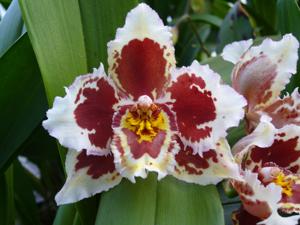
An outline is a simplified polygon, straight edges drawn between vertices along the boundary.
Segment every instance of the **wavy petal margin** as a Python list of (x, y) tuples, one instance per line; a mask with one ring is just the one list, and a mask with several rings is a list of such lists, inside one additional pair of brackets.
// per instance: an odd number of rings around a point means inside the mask
[(268, 120), (263, 117), (262, 122), (258, 126), (254, 132), (247, 136), (243, 138), (233, 147), (233, 151), (237, 160), (237, 162), (241, 164), (244, 169), (248, 169), (256, 172), (260, 168), (261, 168), (267, 163), (274, 163), (278, 166), (289, 170), (294, 173), (300, 173), (300, 127), (292, 124), (290, 125), (286, 125), (280, 129), (276, 129)]
[(232, 154), (231, 156), (230, 148), (226, 140), (227, 139), (221, 139), (217, 144), (216, 150), (211, 150), (204, 152), (202, 156), (194, 153), (191, 147), (185, 147), (178, 137), (177, 140), (180, 146), (180, 150), (175, 156), (176, 163), (175, 165), (175, 169), (169, 173), (178, 179), (179, 179), (189, 183), (194, 183), (202, 185), (215, 184), (219, 183), (222, 179), (229, 178), (238, 179), (240, 178), (238, 165), (234, 161)]
[(142, 3), (128, 13), (124, 27), (117, 30), (115, 40), (108, 43), (108, 53), (109, 73), (120, 88), (129, 94), (135, 99), (143, 95), (147, 95), (154, 99), (160, 96), (169, 80), (169, 69), (174, 66), (176, 62), (175, 60), (174, 49), (172, 41), (172, 35), (169, 27), (165, 26), (155, 11), (151, 9), (148, 5)]
[[(281, 200), (281, 194), (282, 190), (280, 186), (278, 186), (273, 183), (266, 185), (262, 184), (258, 178), (258, 174), (247, 170), (243, 172), (243, 181), (232, 180), (232, 184), (235, 189), (238, 193), (242, 202), (243, 206), (245, 210), (252, 215), (257, 217), (263, 220), (270, 221), (274, 220), (272, 218), (280, 217), (277, 211), (279, 206), (277, 203)], [(273, 224), (269, 222), (265, 224)]]
[(114, 106), (118, 101), (117, 91), (112, 81), (105, 74), (103, 66), (102, 64), (97, 71), (95, 69), (93, 73), (77, 77), (73, 84), (69, 88), (65, 88), (66, 96), (62, 97), (56, 97), (52, 109), (48, 110), (47, 115), (48, 119), (43, 121), (43, 125), (50, 135), (58, 139), (59, 143), (65, 147), (79, 151), (86, 149), (88, 154), (103, 155), (109, 153), (109, 146), (113, 134), (111, 126), (114, 110)]
[(279, 98), (276, 100), (270, 105), (263, 109), (262, 114), (265, 113), (272, 118), (272, 123), (278, 128), (280, 128), (287, 124), (294, 124), (300, 126), (300, 96), (298, 88), (296, 88), (291, 95), (287, 94), (284, 98)]
[[(246, 98), (248, 102), (248, 111), (251, 112), (264, 107), (272, 103), (279, 95), (289, 81), (292, 74), (296, 73), (299, 43), (295, 37), (291, 34), (287, 34), (279, 41), (274, 41), (268, 38), (263, 41), (260, 45), (249, 48), (240, 58), (235, 65), (232, 74), (232, 84), (234, 89), (236, 90)], [(227, 56), (228, 52), (225, 46), (224, 60), (233, 61)], [(231, 54), (235, 55), (232, 50), (236, 50), (238, 56), (241, 52), (240, 48), (231, 49)], [(235, 47), (243, 45), (235, 43)]]
[(116, 170), (114, 163), (113, 155), (111, 154), (104, 156), (87, 155), (85, 151), (77, 152), (73, 150), (69, 150), (67, 154), (66, 161), (66, 166), (67, 178), (66, 182), (61, 190), (56, 195), (55, 199), (58, 205), (72, 203), (91, 196), (101, 192), (106, 191), (120, 183), (122, 178)]
[(253, 40), (251, 39), (247, 40), (246, 40), (235, 42), (234, 42), (225, 46), (221, 55), (225, 60), (234, 63), (232, 64), (236, 64), (241, 58), (246, 51), (250, 48), (253, 43)]
[(238, 125), (240, 120), (244, 117), (244, 112), (243, 107), (246, 106), (246, 100), (229, 86), (221, 83), (221, 79), (219, 75), (211, 70), (208, 65), (204, 66), (200, 65), (197, 61), (194, 61), (191, 66), (173, 70), (172, 75), (172, 81), (169, 88), (167, 90), (167, 95), (170, 95), (172, 103), (172, 111), (175, 111), (178, 127), (179, 135), (184, 145), (192, 147), (194, 152), (201, 154), (206, 151), (216, 148), (216, 144), (220, 138), (225, 137), (227, 134), (226, 130), (231, 127)]

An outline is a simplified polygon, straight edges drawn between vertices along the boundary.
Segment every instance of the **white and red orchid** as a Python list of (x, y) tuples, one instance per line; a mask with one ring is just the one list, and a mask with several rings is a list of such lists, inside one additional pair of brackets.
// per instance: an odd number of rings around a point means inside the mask
[(289, 82), (292, 75), (296, 73), (299, 43), (295, 37), (291, 34), (287, 34), (279, 41), (274, 41), (269, 38), (265, 39), (259, 46), (252, 46), (252, 40), (235, 42), (226, 46), (223, 51), (222, 55), (224, 59), (233, 63), (234, 67), (232, 73), (232, 84), (233, 88), (245, 97), (248, 103), (246, 113), (248, 131), (250, 132), (256, 127), (259, 122), (261, 115), (265, 114), (272, 118), (273, 124), (278, 128), (282, 127), (284, 124), (289, 123), (300, 125), (300, 96), (297, 89), (290, 95), (280, 98), (281, 93)]
[(66, 96), (55, 98), (53, 106), (47, 113), (48, 119), (42, 123), (53, 137), (57, 138), (61, 145), (69, 148), (66, 160), (67, 181), (56, 197), (57, 204), (62, 204), (74, 202), (111, 188), (119, 183), (123, 176), (135, 183), (135, 177), (146, 178), (148, 172), (153, 171), (158, 173), (158, 180), (169, 174), (184, 181), (203, 185), (220, 182), (220, 179), (239, 176), (237, 166), (234, 161), (225, 138), (227, 128), (238, 125), (244, 114), (245, 99), (231, 88), (221, 83), (220, 76), (214, 72), (207, 66), (203, 66), (194, 60), (191, 66), (175, 69), (174, 48), (172, 44), (170, 29), (165, 26), (155, 11), (145, 4), (141, 4), (128, 13), (124, 27), (117, 30), (116, 39), (108, 43), (108, 77), (102, 65), (92, 73), (77, 77), (73, 84), (66, 91)]
[[(253, 225), (257, 224), (274, 225), (297, 225), (300, 216), (292, 216), (300, 213), (300, 137), (300, 126), (289, 124), (278, 129), (273, 126), (270, 117), (262, 116), (261, 121), (255, 130), (249, 135), (243, 138), (232, 148), (237, 162), (241, 166), (243, 179), (239, 180), (232, 180), (233, 186), (238, 193), (243, 204), (241, 209), (235, 213), (233, 218), (235, 225)], [(285, 214), (285, 216), (280, 215)]]

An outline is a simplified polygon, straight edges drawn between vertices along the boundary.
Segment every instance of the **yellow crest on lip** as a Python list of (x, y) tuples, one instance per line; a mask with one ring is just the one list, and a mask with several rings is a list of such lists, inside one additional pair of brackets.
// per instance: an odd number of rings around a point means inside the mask
[(284, 174), (283, 172), (279, 172), (277, 176), (274, 179), (274, 183), (282, 187), (282, 193), (286, 194), (288, 197), (292, 196), (292, 186), (294, 182), (292, 178), (285, 175)]
[(128, 110), (122, 120), (121, 125), (124, 128), (126, 128), (134, 132), (139, 138), (138, 142), (141, 143), (142, 141), (146, 141), (151, 142), (160, 130), (167, 130), (168, 126), (167, 124), (167, 120), (164, 115), (161, 111), (159, 107), (154, 104), (151, 104), (148, 108), (143, 107), (139, 107), (138, 105), (133, 106), (129, 111)]

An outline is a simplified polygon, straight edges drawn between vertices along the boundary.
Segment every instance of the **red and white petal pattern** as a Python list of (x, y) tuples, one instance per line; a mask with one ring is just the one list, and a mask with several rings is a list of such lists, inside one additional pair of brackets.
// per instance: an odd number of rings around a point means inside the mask
[(79, 151), (86, 149), (89, 154), (103, 155), (108, 153), (108, 148), (111, 141), (113, 132), (111, 126), (114, 110), (114, 106), (118, 101), (117, 93), (112, 80), (106, 76), (102, 64), (97, 71), (95, 69), (93, 73), (77, 77), (73, 84), (69, 88), (65, 88), (67, 94), (63, 97), (56, 97), (52, 109), (48, 110), (47, 115), (48, 119), (43, 122), (44, 129), (47, 129), (50, 135), (58, 139), (58, 140), (62, 146)]
[[(233, 70), (232, 77), (232, 82), (233, 88), (243, 95), (247, 99), (249, 111), (254, 111), (259, 108), (262, 108), (271, 103), (279, 96), (281, 91), (285, 88), (285, 86), (289, 81), (292, 74), (296, 72), (296, 69), (298, 57), (298, 50), (299, 44), (296, 38), (291, 33), (283, 36), (282, 40), (278, 41), (274, 41), (268, 38), (263, 41), (259, 46), (253, 46), (242, 55), (240, 59), (236, 64)], [(241, 49), (237, 48), (238, 55)], [(228, 60), (228, 57), (224, 58)]]
[(237, 126), (244, 115), (243, 107), (246, 106), (246, 102), (244, 98), (236, 92), (229, 86), (221, 83), (221, 79), (219, 75), (211, 70), (208, 65), (204, 66), (200, 65), (197, 61), (194, 61), (191, 66), (173, 70), (172, 73), (172, 82), (170, 86), (167, 90), (167, 95), (170, 95), (172, 102), (172, 109), (176, 115), (179, 134), (180, 137), (185, 146), (191, 146), (195, 152), (200, 154), (211, 149), (215, 149), (217, 141), (221, 138), (226, 136), (227, 134), (226, 130), (230, 127)]
[(300, 211), (300, 175), (298, 174), (290, 174), (286, 176), (287, 181), (289, 179), (293, 181), (291, 187), (291, 192), (292, 192), (291, 196), (283, 195), (281, 200), (279, 204), (280, 208), (280, 212), (281, 211), (287, 214), (298, 213), (299, 215)]
[(255, 146), (262, 148), (270, 147), (272, 145), (276, 131), (276, 129), (272, 123), (271, 122), (271, 118), (264, 116), (260, 117), (260, 122), (254, 131), (250, 134), (246, 136), (241, 139), (233, 146), (232, 151), (237, 163), (241, 165), (245, 170), (244, 165), (244, 160), (247, 155), (252, 147)]
[(170, 170), (170, 174), (179, 179), (189, 183), (194, 183), (202, 185), (212, 184), (216, 184), (223, 179), (227, 178), (238, 179), (240, 178), (238, 165), (234, 161), (233, 157), (231, 154), (229, 145), (225, 139), (220, 139), (217, 146), (216, 150), (210, 150), (205, 152), (201, 155), (193, 153), (193, 149), (190, 147), (183, 148), (185, 147), (178, 137), (177, 141), (178, 141), (180, 145), (180, 151), (175, 155), (176, 164), (175, 165), (175, 170), (171, 171)]
[(262, 113), (265, 113), (272, 118), (272, 123), (278, 128), (282, 127), (287, 124), (294, 124), (299, 126), (300, 124), (300, 95), (298, 91), (298, 88), (296, 88), (291, 95), (288, 95), (282, 98), (283, 99), (279, 98), (272, 103), (272, 104), (265, 108), (264, 108)]
[(272, 225), (297, 225), (300, 216), (283, 217), (278, 214), (279, 202), (281, 199), (281, 187), (271, 183), (267, 185), (262, 184), (258, 178), (258, 174), (246, 170), (243, 175), (243, 181), (238, 181), (236, 180), (232, 181), (233, 186), (236, 190), (240, 196), (241, 201), (245, 210), (252, 215), (261, 219), (262, 221), (257, 224)]
[[(274, 163), (278, 166), (289, 170), (294, 173), (300, 173), (300, 127), (295, 125), (287, 125), (279, 129), (277, 129), (274, 127), (272, 131), (267, 129), (265, 134), (269, 133), (266, 139), (264, 133), (257, 129), (251, 134), (240, 140), (234, 148), (233, 147), (234, 151), (239, 151), (241, 152), (234, 156), (237, 158), (237, 161), (241, 162), (243, 168), (246, 168), (253, 171), (256, 171), (267, 163)], [(272, 125), (269, 125), (269, 129), (272, 129)], [(243, 149), (242, 142), (245, 146)], [(260, 143), (266, 143), (265, 145)], [(271, 143), (268, 141), (271, 140)]]
[(147, 178), (147, 171), (153, 171), (158, 173), (158, 178), (159, 180), (166, 176), (174, 167), (175, 163), (174, 155), (179, 151), (179, 147), (173, 135), (176, 133), (174, 116), (168, 107), (161, 106), (163, 115), (167, 125), (167, 129), (158, 131), (157, 135), (150, 142), (146, 141), (139, 142), (139, 137), (132, 131), (126, 128), (122, 128), (122, 121), (124, 114), (125, 116), (132, 105), (129, 105), (120, 107), (118, 112), (115, 113), (113, 123), (114, 136), (111, 148), (115, 158), (115, 164), (118, 171), (122, 176), (127, 178), (135, 184), (135, 177)]
[(172, 41), (172, 35), (169, 27), (165, 26), (155, 11), (151, 9), (148, 5), (142, 3), (129, 12), (126, 18), (125, 26), (117, 30), (115, 40), (108, 43), (108, 53), (109, 73), (121, 89), (125, 91), (135, 99), (143, 95), (147, 95), (155, 99), (157, 97), (161, 95), (169, 80), (169, 68), (175, 66), (175, 60), (174, 49)]
[(58, 205), (72, 203), (91, 196), (101, 192), (106, 191), (120, 183), (122, 178), (116, 170), (115, 168), (113, 155), (109, 154), (105, 156), (87, 155), (85, 150), (80, 152), (77, 152), (73, 150), (69, 150), (67, 154), (66, 163), (67, 180), (62, 189), (57, 194), (55, 198)]
[(225, 46), (221, 55), (225, 60), (234, 63), (232, 64), (236, 64), (241, 58), (244, 53), (250, 48), (253, 43), (253, 40), (251, 39), (247, 40), (239, 41), (238, 42), (234, 42)]

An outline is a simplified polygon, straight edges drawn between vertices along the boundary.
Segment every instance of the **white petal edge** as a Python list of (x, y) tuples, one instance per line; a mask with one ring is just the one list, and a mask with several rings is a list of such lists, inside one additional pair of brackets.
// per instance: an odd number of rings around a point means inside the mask
[(73, 203), (85, 198), (89, 197), (101, 192), (106, 191), (117, 185), (121, 182), (122, 177), (118, 176), (111, 182), (107, 182), (107, 180), (111, 180), (110, 178), (116, 174), (107, 174), (96, 179), (91, 178), (87, 173), (88, 167), (82, 168), (77, 171), (74, 170), (77, 161), (76, 158), (80, 153), (73, 150), (68, 150), (66, 158), (65, 166), (66, 166), (67, 179), (63, 187), (57, 194), (55, 197), (55, 200), (58, 205)]
[[(117, 78), (117, 77), (112, 68), (114, 65), (115, 58), (114, 52), (120, 52), (122, 48), (126, 45), (132, 40), (136, 39), (143, 40), (147, 38), (151, 39), (156, 42), (162, 47), (166, 48), (164, 55), (168, 62), (171, 66), (175, 66), (176, 62), (175, 57), (175, 50), (173, 46), (172, 37), (171, 27), (165, 26), (157, 13), (145, 3), (141, 3), (133, 9), (128, 13), (126, 18), (124, 27), (118, 28), (116, 34), (115, 39), (107, 43), (108, 49), (108, 53), (109, 75), (113, 77), (118, 86), (122, 88), (120, 83)], [(166, 71), (168, 68), (166, 66)]]
[(177, 168), (175, 164), (175, 170), (170, 171), (169, 174), (180, 180), (184, 181), (188, 183), (193, 183), (201, 185), (218, 184), (221, 180), (231, 178), (229, 179), (241, 180), (242, 178), (240, 174), (239, 166), (235, 163), (232, 155), (230, 151), (230, 147), (228, 143), (224, 137), (218, 141), (219, 145), (215, 151), (216, 151), (218, 162), (214, 162), (212, 159), (208, 160), (209, 166), (207, 169), (202, 170), (203, 174), (199, 175), (193, 175), (185, 173), (179, 174), (176, 171), (181, 168)]
[[(83, 149), (87, 150), (88, 154), (101, 155), (108, 154), (109, 150), (109, 145), (111, 140), (108, 140), (106, 148), (101, 148), (94, 145), (90, 142), (89, 138), (89, 134), (94, 132), (93, 130), (91, 131), (82, 128), (77, 125), (74, 114), (74, 110), (76, 109), (77, 105), (81, 103), (84, 99), (82, 96), (76, 105), (75, 102), (78, 93), (83, 84), (86, 79), (95, 78), (104, 78), (115, 90), (115, 96), (117, 92), (113, 83), (113, 82), (105, 73), (102, 63), (99, 68), (94, 70), (92, 74), (83, 75), (77, 77), (73, 83), (69, 88), (65, 88), (66, 95), (63, 97), (56, 97), (54, 100), (53, 107), (47, 111), (47, 120), (43, 121), (43, 127), (48, 131), (50, 135), (56, 138), (62, 146), (75, 150), (80, 151)], [(97, 89), (95, 83), (91, 83), (86, 86), (90, 88)]]
[(172, 81), (176, 81), (179, 76), (186, 73), (190, 74), (194, 74), (198, 77), (200, 77), (204, 80), (206, 85), (205, 89), (212, 91), (212, 98), (216, 98), (218, 102), (214, 102), (216, 107), (216, 118), (214, 121), (202, 124), (197, 126), (198, 129), (202, 128), (206, 126), (212, 127), (212, 132), (210, 137), (203, 139), (198, 142), (192, 142), (191, 139), (188, 139), (182, 136), (179, 130), (179, 135), (182, 141), (185, 146), (191, 146), (195, 153), (201, 154), (206, 151), (216, 148), (216, 144), (220, 138), (226, 137), (228, 128), (237, 126), (239, 124), (240, 120), (244, 118), (244, 108), (247, 104), (245, 98), (228, 85), (222, 83), (220, 75), (215, 72), (207, 65), (201, 65), (198, 61), (193, 61), (190, 67), (182, 67), (178, 69), (172, 69), (171, 73), (172, 77)]
[(225, 46), (221, 55), (222, 56), (224, 60), (231, 62), (234, 64), (235, 64), (239, 61), (241, 57), (250, 47), (253, 43), (253, 40), (251, 39), (247, 40), (239, 41), (238, 42), (234, 42)]
[(243, 157), (251, 147), (252, 146), (257, 146), (263, 148), (270, 147), (274, 141), (274, 137), (277, 130), (271, 122), (271, 118), (265, 115), (264, 115), (260, 118), (260, 122), (254, 131), (250, 134), (241, 139), (233, 146), (232, 150), (233, 154), (236, 159), (238, 163), (241, 163)]

